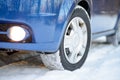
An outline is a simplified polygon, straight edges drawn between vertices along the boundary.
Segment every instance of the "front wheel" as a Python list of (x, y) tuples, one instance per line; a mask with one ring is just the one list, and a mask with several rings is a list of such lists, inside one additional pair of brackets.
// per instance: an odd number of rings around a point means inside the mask
[(77, 69), (81, 67), (86, 59), (89, 49), (90, 46), (91, 36), (90, 22), (89, 17), (86, 10), (80, 6), (77, 6), (74, 10), (74, 11), (69, 21), (64, 34), (63, 40), (59, 49), (56, 53), (50, 54), (41, 54), (41, 58), (43, 62), (48, 68), (53, 69), (58, 69), (63, 70), (65, 69), (70, 70), (72, 71)]

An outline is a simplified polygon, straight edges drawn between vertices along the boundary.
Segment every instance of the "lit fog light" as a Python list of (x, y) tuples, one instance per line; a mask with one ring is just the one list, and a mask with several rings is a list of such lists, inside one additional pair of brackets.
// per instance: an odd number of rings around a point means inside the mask
[(14, 26), (8, 29), (8, 36), (11, 40), (16, 41), (20, 41), (24, 40), (26, 36), (26, 32), (24, 28), (18, 26)]

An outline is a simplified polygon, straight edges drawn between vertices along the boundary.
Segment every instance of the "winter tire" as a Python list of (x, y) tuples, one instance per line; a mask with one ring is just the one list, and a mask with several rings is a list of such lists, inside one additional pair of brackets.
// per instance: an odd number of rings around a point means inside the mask
[(59, 49), (56, 53), (48, 54), (41, 54), (41, 58), (44, 64), (50, 69), (55, 69), (64, 70), (64, 69), (72, 71), (77, 69), (81, 67), (85, 61), (87, 57), (90, 45), (91, 39), (91, 34), (90, 23), (89, 16), (87, 12), (83, 7), (79, 6), (77, 6), (74, 10), (72, 15), (69, 21), (64, 34), (63, 41), (62, 40), (61, 45)]

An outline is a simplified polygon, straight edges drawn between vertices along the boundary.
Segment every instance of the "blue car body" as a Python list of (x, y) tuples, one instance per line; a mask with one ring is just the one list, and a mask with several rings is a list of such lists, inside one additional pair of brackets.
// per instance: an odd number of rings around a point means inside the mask
[[(101, 17), (97, 18), (95, 17), (101, 15), (107, 15), (105, 14), (109, 15), (107, 16), (110, 21), (107, 21), (110, 23), (112, 18), (115, 17), (113, 23), (114, 24), (117, 22), (118, 16), (119, 11), (117, 9), (115, 14), (111, 12), (110, 16), (108, 13), (107, 13), (103, 11), (99, 12), (101, 10), (96, 10), (99, 9), (97, 5), (98, 2), (95, 2), (95, 0), (91, 1), (93, 0), (1, 0), (0, 3), (0, 48), (10, 49), (21, 50), (28, 50), (46, 52), (54, 52), (58, 50), (61, 42), (62, 41), (64, 32), (65, 32), (66, 26), (73, 11), (76, 5), (80, 2), (85, 2), (84, 4), (80, 3), (87, 11), (91, 18), (91, 19), (93, 18), (92, 22), (91, 23), (92, 30), (92, 34), (96, 34), (104, 32), (109, 31), (108, 33), (102, 34), (101, 35), (106, 35), (111, 34), (115, 32), (115, 25), (109, 26), (108, 22), (107, 24), (106, 22), (104, 26), (104, 20), (100, 26), (100, 24), (96, 24), (97, 20)], [(20, 42), (15, 42), (5, 41), (2, 39), (4, 34), (4, 36), (8, 34), (7, 30), (3, 30), (4, 27), (10, 28), (10, 25), (23, 25), (29, 32), (30, 42), (24, 42), (26, 41)], [(101, 2), (107, 0), (97, 0), (102, 4)], [(93, 35), (93, 38), (100, 36), (100, 34), (96, 36)], [(109, 0), (110, 2), (114, 1), (115, 2), (114, 0)], [(105, 6), (104, 4), (103, 8)], [(103, 20), (101, 19), (100, 19), (101, 21)], [(5, 25), (6, 24), (8, 25)]]

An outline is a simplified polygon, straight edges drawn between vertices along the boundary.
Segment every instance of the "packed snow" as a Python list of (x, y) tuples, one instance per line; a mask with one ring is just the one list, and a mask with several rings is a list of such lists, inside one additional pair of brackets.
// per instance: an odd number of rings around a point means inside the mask
[(31, 59), (33, 60), (24, 60), (17, 62), (11, 63), (11, 64), (0, 67), (0, 80), (120, 80), (120, 46), (115, 47), (111, 44), (107, 44), (105, 43), (105, 39), (104, 37), (94, 41), (92, 44), (91, 49), (89, 53), (88, 57), (85, 63), (80, 69), (73, 71), (74, 72), (63, 70), (65, 71), (55, 70), (50, 70), (48, 69), (43, 65), (42, 64), (39, 58), (41, 58), (38, 56), (35, 61), (35, 58)]

